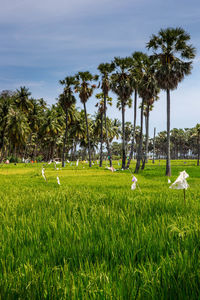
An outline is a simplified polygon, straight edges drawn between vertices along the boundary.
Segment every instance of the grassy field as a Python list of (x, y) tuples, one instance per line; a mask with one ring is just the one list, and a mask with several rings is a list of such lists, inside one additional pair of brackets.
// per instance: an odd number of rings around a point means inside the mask
[[(140, 299), (200, 299), (200, 167), (195, 166), (197, 161), (172, 161), (172, 183), (181, 171), (185, 170), (190, 175), (188, 182), (190, 187), (186, 192), (186, 205), (184, 203), (182, 190), (170, 190), (165, 175), (165, 162), (161, 161), (160, 165), (149, 162), (145, 170), (137, 176), (140, 189), (130, 190), (132, 177), (130, 170), (113, 172), (93, 166), (90, 170), (86, 165), (68, 166), (61, 170), (55, 171), (53, 165), (46, 165), (47, 183), (41, 176), (42, 164), (34, 164), (0, 165), (0, 299)], [(56, 176), (60, 178), (61, 185), (57, 185)]]

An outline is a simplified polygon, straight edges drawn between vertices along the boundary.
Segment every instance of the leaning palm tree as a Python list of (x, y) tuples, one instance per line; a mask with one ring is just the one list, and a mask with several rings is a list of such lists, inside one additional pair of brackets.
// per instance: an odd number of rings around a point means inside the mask
[[(153, 50), (155, 56), (159, 62), (159, 67), (157, 71), (157, 76), (158, 84), (160, 88), (166, 91), (167, 97), (167, 149), (166, 172), (166, 176), (171, 176), (170, 147), (170, 90), (176, 89), (178, 85), (183, 79), (187, 75), (191, 73), (192, 63), (191, 59), (195, 58), (195, 48), (187, 43), (190, 41), (190, 35), (185, 32), (182, 28), (168, 28), (166, 29), (161, 29), (157, 35), (152, 35), (151, 39), (147, 44), (147, 48)], [(191, 61), (184, 61), (189, 60)]]
[(121, 102), (121, 105), (120, 105), (122, 113), (122, 167), (124, 170), (126, 162), (125, 140), (125, 107), (133, 92), (133, 78), (129, 70), (132, 64), (132, 58), (128, 57), (124, 58), (119, 58), (115, 57), (113, 62), (115, 66), (115, 71), (116, 72), (111, 75), (111, 88), (114, 93), (117, 94), (118, 98)]
[(60, 83), (65, 86), (64, 89), (63, 93), (59, 95), (59, 103), (65, 113), (65, 131), (63, 144), (62, 159), (62, 167), (64, 167), (65, 161), (66, 144), (68, 131), (68, 112), (71, 107), (76, 103), (76, 99), (74, 95), (73, 94), (72, 86), (75, 84), (75, 78), (71, 76), (70, 77), (66, 77), (64, 80), (60, 80)]
[(97, 81), (98, 79), (98, 75), (93, 75), (88, 71), (84, 72), (78, 72), (75, 77), (76, 77), (75, 88), (75, 92), (78, 92), (80, 100), (84, 107), (85, 118), (87, 134), (88, 149), (89, 159), (89, 167), (91, 167), (92, 166), (91, 161), (91, 155), (90, 142), (90, 138), (88, 126), (87, 112), (86, 108), (86, 104), (88, 100), (92, 95), (94, 90), (96, 87), (96, 85), (92, 84), (91, 85), (92, 81)]
[(110, 168), (112, 165), (112, 156), (110, 147), (109, 143), (107, 125), (107, 120), (106, 116), (107, 104), (108, 93), (110, 89), (110, 85), (109, 74), (112, 73), (115, 67), (113, 63), (109, 64), (110, 63), (101, 63), (98, 67), (99, 72), (100, 70), (101, 76), (101, 88), (103, 93), (104, 101), (104, 119), (106, 135), (106, 141), (108, 156), (110, 163)]

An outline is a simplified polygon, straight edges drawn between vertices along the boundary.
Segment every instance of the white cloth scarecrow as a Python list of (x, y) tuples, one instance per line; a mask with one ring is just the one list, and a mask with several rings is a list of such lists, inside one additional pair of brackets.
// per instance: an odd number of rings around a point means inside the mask
[(135, 190), (136, 188), (137, 178), (134, 176), (133, 175), (132, 181), (131, 190)]
[(175, 181), (170, 187), (172, 189), (187, 189), (189, 186), (186, 180), (189, 176), (186, 172), (187, 171), (182, 171), (178, 177)]

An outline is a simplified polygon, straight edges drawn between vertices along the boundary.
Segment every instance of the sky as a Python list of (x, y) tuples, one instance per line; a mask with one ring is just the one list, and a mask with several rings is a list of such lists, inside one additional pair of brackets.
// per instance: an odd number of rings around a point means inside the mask
[[(109, 62), (116, 56), (124, 57), (130, 55), (135, 51), (147, 52), (146, 45), (152, 34), (157, 34), (161, 28), (174, 27), (183, 27), (191, 36), (191, 43), (196, 49), (196, 57), (193, 64), (192, 74), (186, 77), (179, 85), (177, 89), (171, 93), (171, 128), (191, 128), (200, 122), (200, 98), (199, 93), (200, 71), (200, 37), (199, 33), (200, 23), (200, 4), (199, 0), (95, 0), (1, 0), (0, 21), (0, 90), (15, 90), (22, 86), (28, 87), (34, 98), (43, 98), (49, 104), (56, 103), (56, 99), (62, 91), (63, 87), (59, 84), (59, 80), (81, 71), (89, 71), (97, 75), (97, 68), (100, 63)], [(150, 115), (150, 135), (153, 135), (153, 128), (156, 127), (157, 132), (166, 130), (166, 93), (160, 92), (160, 98), (155, 104), (154, 109)], [(113, 107), (108, 109), (108, 117), (117, 118), (121, 120), (121, 114), (116, 108), (116, 96), (112, 94), (113, 100)], [(94, 96), (87, 101), (88, 113), (93, 115), (96, 110), (95, 105), (96, 100)], [(133, 109), (126, 109), (126, 121), (133, 122)], [(77, 107), (83, 107), (77, 98)], [(139, 123), (139, 110), (138, 112), (138, 125)]]

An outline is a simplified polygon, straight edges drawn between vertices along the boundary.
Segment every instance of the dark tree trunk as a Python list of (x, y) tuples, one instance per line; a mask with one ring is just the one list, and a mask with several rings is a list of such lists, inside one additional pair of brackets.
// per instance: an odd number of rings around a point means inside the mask
[(148, 153), (149, 137), (149, 104), (147, 107), (146, 125), (146, 133), (145, 148), (145, 154), (142, 166), (142, 169), (146, 168), (145, 167), (145, 163), (148, 162)]
[(133, 130), (133, 134), (132, 139), (130, 152), (129, 157), (127, 164), (127, 168), (129, 168), (131, 161), (131, 160), (133, 156), (134, 147), (135, 135), (136, 122), (137, 110), (137, 90), (135, 90), (134, 105), (134, 119)]
[(66, 124), (65, 130), (64, 141), (63, 145), (62, 160), (62, 167), (64, 167), (65, 163), (65, 159), (66, 143), (67, 139), (68, 125), (68, 108), (65, 113), (65, 126)]
[(155, 163), (155, 138), (156, 132), (156, 128), (154, 128), (154, 132), (153, 145), (153, 158), (152, 163)]
[(138, 147), (137, 156), (137, 161), (135, 171), (135, 173), (138, 173), (140, 168), (140, 162), (142, 158), (142, 152), (143, 136), (143, 117), (144, 105), (144, 101), (142, 98), (141, 111), (141, 118), (140, 125), (141, 123), (140, 128), (140, 138)]
[[(37, 144), (35, 144), (34, 149), (34, 160), (36, 160), (37, 152)], [(24, 158), (26, 156), (26, 152), (27, 150), (25, 146), (24, 154)]]
[(107, 128), (106, 112), (107, 108), (106, 100), (106, 96), (104, 93), (104, 120), (105, 124), (106, 138), (106, 143), (108, 155), (110, 164), (110, 168), (112, 165), (112, 156), (110, 147), (109, 142)]
[(91, 161), (91, 154), (90, 141), (89, 130), (88, 126), (87, 113), (86, 109), (86, 105), (84, 102), (84, 110), (85, 114), (86, 126), (87, 133), (88, 147), (89, 161), (89, 167), (90, 167), (92, 166)]
[(51, 146), (51, 160), (55, 159), (54, 158), (54, 156), (56, 144), (54, 141)]
[(101, 130), (100, 145), (100, 162), (99, 166), (102, 167), (103, 157), (103, 112), (101, 112)]
[(122, 169), (125, 169), (126, 158), (125, 143), (125, 108), (124, 101), (122, 101)]
[(171, 169), (170, 152), (170, 91), (171, 90), (167, 89), (167, 150), (166, 167), (166, 176), (171, 176)]
[(198, 133), (198, 155), (197, 162), (197, 166), (199, 166), (200, 156), (200, 133)]
[(0, 162), (2, 162), (4, 158), (5, 154), (5, 140), (3, 136), (3, 141), (1, 151), (1, 155)]

